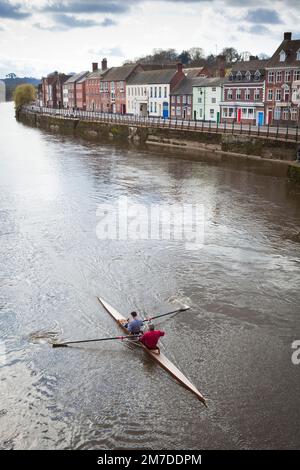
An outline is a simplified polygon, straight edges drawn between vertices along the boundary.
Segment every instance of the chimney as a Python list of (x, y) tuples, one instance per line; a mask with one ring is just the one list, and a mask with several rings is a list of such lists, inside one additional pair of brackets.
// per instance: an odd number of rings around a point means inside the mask
[(224, 55), (220, 55), (217, 57), (217, 61), (218, 69), (217, 74), (220, 78), (224, 78), (226, 73), (226, 58)]
[(183, 70), (183, 66), (182, 63), (177, 63), (177, 72), (181, 72), (182, 74)]
[(101, 67), (104, 72), (107, 68), (107, 59), (105, 58), (104, 57), (102, 61), (102, 65)]
[(98, 63), (93, 62), (92, 65), (92, 71), (94, 72), (98, 70)]
[(258, 56), (256, 56), (250, 55), (249, 59), (250, 61), (257, 60), (258, 60)]
[(290, 32), (285, 32), (284, 35), (284, 40), (291, 40), (292, 38), (292, 33)]

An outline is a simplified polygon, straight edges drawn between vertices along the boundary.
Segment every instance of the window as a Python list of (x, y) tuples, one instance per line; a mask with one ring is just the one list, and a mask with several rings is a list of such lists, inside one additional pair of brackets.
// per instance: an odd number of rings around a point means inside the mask
[(198, 104), (201, 104), (202, 102), (202, 98), (200, 97), (198, 97)]
[(245, 119), (254, 119), (255, 117), (255, 113), (253, 108), (242, 108), (242, 118)]
[(228, 116), (228, 108), (223, 108), (222, 111), (222, 117), (227, 118)]
[(210, 109), (210, 118), (212, 118), (213, 120), (214, 116), (214, 109)]
[(281, 114), (281, 108), (277, 107), (275, 107), (274, 114), (274, 120), (280, 120)]
[(157, 87), (154, 87), (154, 96), (156, 99), (157, 95)]
[(282, 116), (283, 120), (288, 120), (289, 118), (289, 110), (288, 108), (284, 108), (283, 110), (283, 114)]
[(249, 71), (247, 71), (245, 75), (247, 81), (250, 81), (251, 79), (251, 72)]
[(191, 104), (192, 102), (192, 98), (189, 94), (188, 99), (188, 104)]
[(153, 102), (150, 102), (150, 111), (152, 114), (153, 110)]
[[(229, 76), (229, 80), (232, 81), (233, 80), (233, 76), (232, 71)], [(226, 107), (225, 109), (227, 109)]]
[(152, 99), (153, 95), (153, 89), (154, 88), (150, 87), (150, 96)]
[(245, 94), (245, 100), (250, 100), (250, 90), (248, 89), (246, 89)]
[(256, 89), (254, 93), (254, 100), (259, 100), (260, 98), (260, 93), (259, 89)]
[(268, 82), (270, 83), (274, 83), (274, 73), (275, 72), (271, 71), (269, 72), (268, 73)]
[(167, 88), (165, 85), (164, 90), (164, 98), (167, 98)]
[(241, 91), (242, 90), (238, 89), (236, 91), (236, 99), (239, 100), (241, 99)]
[(240, 71), (239, 71), (236, 76), (237, 80), (240, 81), (242, 80), (242, 75)]
[(176, 109), (176, 114), (177, 116), (181, 116), (181, 108), (179, 105)]
[(283, 51), (280, 52), (280, 56), (279, 58), (280, 62), (284, 62), (286, 58), (286, 53)]
[(159, 98), (161, 98), (162, 94), (162, 89), (160, 85), (159, 90)]
[(295, 80), (300, 80), (300, 70), (295, 70), (294, 73), (294, 80), (297, 81)]
[(247, 114), (248, 116), (247, 112), (247, 108), (242, 108), (242, 116), (243, 118), (247, 118)]
[(297, 110), (297, 108), (291, 108), (290, 112), (291, 114), (291, 120), (295, 120), (296, 122), (297, 118), (297, 113), (298, 115)]
[(276, 81), (277, 83), (282, 81), (282, 71), (277, 71), (276, 74)]
[(216, 104), (216, 98), (213, 97), (212, 100), (212, 104)]
[(299, 59), (300, 61), (300, 48), (297, 52), (296, 57), (297, 62)]
[(229, 108), (228, 112), (228, 116), (231, 118), (235, 117), (235, 112), (234, 108)]
[(273, 99), (273, 90), (271, 89), (268, 90), (268, 96), (267, 94), (268, 98), (267, 97), (268, 101), (272, 101)]
[(154, 102), (154, 112), (157, 113), (157, 102)]
[(181, 98), (178, 94), (177, 99), (177, 103), (180, 104), (181, 102)]
[(172, 94), (171, 101), (173, 103), (175, 103), (176, 97), (173, 95)]
[(281, 89), (276, 89), (276, 95), (275, 100), (277, 101), (281, 101)]
[(200, 109), (199, 112), (199, 118), (202, 118), (202, 109)]
[(257, 81), (260, 80), (261, 76), (261, 73), (257, 70), (255, 73), (254, 79)]
[(230, 101), (232, 99), (233, 95), (233, 93), (231, 89), (230, 88), (227, 92), (227, 97)]
[(291, 71), (287, 70), (286, 72), (285, 70), (285, 82), (289, 82), (291, 79)]
[(185, 104), (187, 103), (186, 95), (183, 95), (182, 101), (184, 105)]
[(212, 92), (216, 92), (216, 87), (212, 87)]

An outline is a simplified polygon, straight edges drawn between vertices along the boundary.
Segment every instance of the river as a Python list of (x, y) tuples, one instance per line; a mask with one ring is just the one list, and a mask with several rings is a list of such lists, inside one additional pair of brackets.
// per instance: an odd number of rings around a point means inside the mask
[[(0, 103), (0, 448), (5, 449), (202, 449), (300, 448), (300, 366), (292, 363), (292, 342), (300, 339), (300, 245), (292, 235), (300, 231), (300, 190), (283, 178), (273, 177), (208, 160), (198, 161), (180, 158), (179, 151), (91, 143), (42, 131), (16, 122), (12, 103)], [(189, 204), (200, 205), (204, 211), (204, 241), (193, 249), (182, 239), (120, 239), (98, 237), (99, 205), (117, 203), (122, 198), (141, 206), (182, 207)], [(51, 341), (100, 337), (119, 333), (116, 325), (96, 300), (99, 295), (125, 314), (136, 308), (143, 315), (167, 312), (182, 303), (191, 305), (192, 309), (158, 321), (156, 325), (167, 333), (161, 341), (162, 350), (204, 394), (208, 403), (208, 410), (140, 350), (135, 351), (119, 340), (85, 344), (71, 348), (51, 348)]]

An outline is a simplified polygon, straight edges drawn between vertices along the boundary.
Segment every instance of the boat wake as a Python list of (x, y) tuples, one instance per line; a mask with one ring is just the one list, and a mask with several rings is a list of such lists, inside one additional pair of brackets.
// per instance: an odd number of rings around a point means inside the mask
[(58, 323), (56, 321), (54, 326), (49, 328), (50, 329), (46, 328), (30, 333), (32, 334), (29, 334), (29, 342), (36, 344), (52, 344), (57, 342), (60, 338), (63, 333), (63, 332), (62, 328), (59, 328)]

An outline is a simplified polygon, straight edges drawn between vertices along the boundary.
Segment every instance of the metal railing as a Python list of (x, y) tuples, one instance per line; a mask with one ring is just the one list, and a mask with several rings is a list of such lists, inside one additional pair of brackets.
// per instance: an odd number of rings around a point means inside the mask
[(250, 124), (234, 123), (221, 123), (209, 121), (201, 121), (173, 118), (149, 117), (126, 114), (103, 113), (95, 111), (87, 111), (77, 110), (73, 111), (66, 109), (58, 109), (34, 106), (27, 106), (22, 109), (29, 113), (38, 113), (44, 115), (54, 116), (60, 119), (72, 119), (96, 122), (111, 123), (123, 125), (130, 125), (144, 127), (164, 128), (205, 133), (223, 133), (235, 135), (243, 135), (263, 138), (273, 140), (293, 142), (295, 143), (300, 142), (299, 127), (283, 126), (275, 126), (265, 125), (259, 126)]

